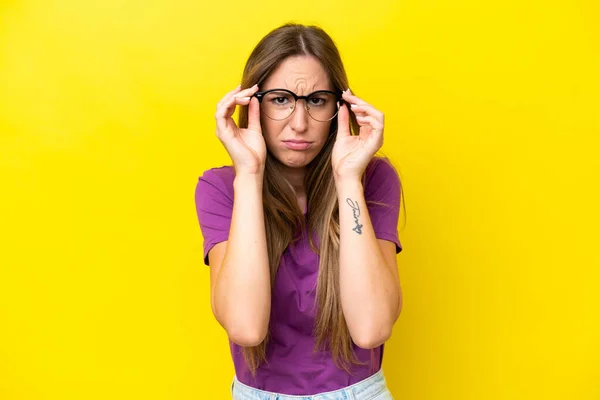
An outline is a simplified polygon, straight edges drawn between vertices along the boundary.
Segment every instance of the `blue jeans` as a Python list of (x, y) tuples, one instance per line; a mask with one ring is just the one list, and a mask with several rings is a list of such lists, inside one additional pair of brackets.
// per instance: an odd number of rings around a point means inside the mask
[(387, 387), (385, 379), (381, 369), (377, 373), (359, 382), (347, 387), (338, 390), (312, 395), (285, 395), (256, 389), (248, 386), (239, 382), (235, 376), (232, 385), (232, 392), (233, 400), (393, 400), (391, 393)]

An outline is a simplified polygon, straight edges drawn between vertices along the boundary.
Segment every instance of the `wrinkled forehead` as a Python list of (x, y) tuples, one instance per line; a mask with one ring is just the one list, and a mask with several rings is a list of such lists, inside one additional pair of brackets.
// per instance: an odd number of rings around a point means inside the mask
[(263, 83), (259, 89), (263, 91), (278, 88), (287, 89), (299, 95), (305, 95), (318, 90), (335, 90), (330, 81), (329, 74), (320, 62), (314, 56), (294, 56), (283, 60), (280, 64)]

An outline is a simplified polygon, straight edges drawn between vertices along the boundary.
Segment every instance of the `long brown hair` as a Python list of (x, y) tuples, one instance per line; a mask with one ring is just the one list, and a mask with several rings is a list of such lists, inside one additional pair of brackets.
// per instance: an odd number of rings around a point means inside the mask
[[(280, 162), (268, 151), (265, 166), (263, 192), (265, 228), (272, 286), (284, 250), (297, 239), (298, 228), (308, 230), (310, 247), (320, 258), (317, 288), (317, 313), (314, 330), (317, 345), (315, 350), (329, 349), (337, 366), (349, 372), (351, 364), (359, 363), (353, 349), (352, 342), (341, 307), (339, 281), (339, 256), (340, 232), (338, 202), (332, 170), (331, 157), (337, 129), (337, 117), (332, 121), (328, 140), (319, 154), (307, 167), (304, 183), (307, 191), (308, 219), (306, 225), (303, 212), (298, 206), (294, 190), (281, 171)], [(242, 78), (242, 87), (249, 87), (264, 82), (287, 57), (306, 55), (315, 57), (329, 74), (330, 83), (337, 89), (344, 90), (349, 87), (346, 73), (336, 46), (330, 36), (319, 27), (294, 24), (286, 24), (270, 32), (257, 45), (247, 61)], [(268, 335), (258, 346), (243, 349), (246, 362), (253, 373), (266, 358)], [(240, 128), (248, 127), (248, 106), (240, 108), (238, 122)], [(353, 113), (349, 113), (352, 134), (358, 133), (359, 126)], [(320, 243), (317, 247), (312, 233), (316, 233)]]

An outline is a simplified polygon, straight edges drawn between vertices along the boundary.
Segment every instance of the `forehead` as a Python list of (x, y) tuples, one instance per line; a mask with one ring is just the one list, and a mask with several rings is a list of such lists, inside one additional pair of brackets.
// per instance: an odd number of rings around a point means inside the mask
[(320, 90), (334, 89), (331, 85), (327, 72), (319, 61), (314, 56), (295, 56), (285, 59), (269, 77), (265, 81), (260, 90), (267, 90), (275, 88), (282, 88), (290, 90), (300, 95), (307, 94), (313, 91)]

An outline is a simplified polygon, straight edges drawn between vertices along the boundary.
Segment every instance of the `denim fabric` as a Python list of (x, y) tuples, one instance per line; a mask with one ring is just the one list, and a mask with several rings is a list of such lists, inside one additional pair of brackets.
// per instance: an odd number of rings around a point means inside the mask
[(233, 400), (393, 400), (393, 397), (387, 387), (383, 372), (384, 371), (380, 370), (368, 378), (350, 386), (338, 390), (312, 395), (288, 395), (275, 393), (256, 389), (239, 382), (235, 376), (232, 385), (232, 396)]

